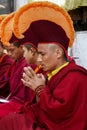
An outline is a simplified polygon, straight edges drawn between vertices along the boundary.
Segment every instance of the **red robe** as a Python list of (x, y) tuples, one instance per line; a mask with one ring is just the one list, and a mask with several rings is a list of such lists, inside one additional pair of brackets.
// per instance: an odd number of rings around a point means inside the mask
[(19, 61), (14, 63), (11, 68), (10, 73), (10, 75), (8, 72), (8, 76), (7, 79), (9, 76), (9, 83), (11, 94), (9, 97), (9, 100), (12, 101), (16, 102), (21, 103), (23, 104), (24, 102), (29, 100), (29, 98), (31, 98), (33, 92), (32, 91), (32, 90), (24, 86), (21, 80), (22, 78), (24, 67), (30, 65), (26, 62), (25, 58), (22, 57)]
[(8, 56), (10, 55), (5, 54), (1, 61), (0, 62), (0, 96), (2, 96), (6, 97), (9, 93), (8, 81), (6, 80), (5, 79), (5, 75), (13, 62), (13, 60)]
[[(24, 67), (27, 66), (31, 66), (34, 70), (36, 69), (36, 65), (34, 64), (27, 64), (27, 63), (23, 57), (21, 60), (20, 58), (20, 61), (16, 63), (15, 61), (14, 63), (10, 68), (6, 77), (6, 79), (9, 79), (10, 88), (11, 94), (9, 98), (7, 99), (11, 102), (7, 103), (1, 103), (0, 106), (0, 119), (5, 116), (9, 114), (9, 113), (18, 112), (21, 107), (23, 103), (27, 102), (25, 101), (31, 102), (34, 97), (35, 97), (35, 93), (29, 88), (23, 85), (22, 81), (21, 80), (23, 73)], [(39, 70), (39, 71), (43, 72), (40, 70)]]
[(35, 104), (27, 105), (20, 114), (10, 114), (4, 118), (0, 120), (0, 130), (13, 130), (11, 129), (18, 130), (78, 130), (76, 129), (83, 130), (87, 130), (87, 71), (81, 67), (78, 66), (72, 61), (58, 73), (52, 77), (50, 81), (47, 84), (47, 85), (42, 92), (40, 96), (40, 102)]

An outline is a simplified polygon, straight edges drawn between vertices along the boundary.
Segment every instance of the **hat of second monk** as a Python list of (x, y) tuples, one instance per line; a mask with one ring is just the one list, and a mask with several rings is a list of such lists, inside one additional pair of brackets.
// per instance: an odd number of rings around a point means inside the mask
[(1, 31), (2, 29), (1, 34), (1, 42), (2, 42), (4, 46), (10, 46), (10, 44), (18, 43), (24, 45), (22, 44), (28, 43), (33, 45), (31, 46), (35, 46), (33, 47), (37, 48), (37, 40), (33, 33), (31, 29), (29, 29), (25, 32), (24, 33), (25, 37), (21, 39), (15, 36), (13, 32), (13, 28), (14, 18), (16, 12), (14, 12), (10, 14), (1, 22)]
[(37, 38), (32, 31), (30, 27), (24, 34), (25, 37), (21, 39), (17, 38), (13, 33), (11, 39), (9, 41), (10, 44), (18, 43), (22, 45), (26, 44), (30, 44), (36, 49), (37, 49), (38, 39)]

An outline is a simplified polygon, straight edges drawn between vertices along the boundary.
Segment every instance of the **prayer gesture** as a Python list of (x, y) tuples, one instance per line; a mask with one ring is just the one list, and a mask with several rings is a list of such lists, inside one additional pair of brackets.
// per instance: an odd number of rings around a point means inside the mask
[(45, 76), (44, 78), (43, 74), (35, 74), (35, 73), (31, 67), (26, 67), (24, 68), (23, 79), (21, 79), (24, 85), (31, 88), (31, 89), (35, 91), (35, 89), (39, 86), (41, 86), (41, 88), (45, 86)]

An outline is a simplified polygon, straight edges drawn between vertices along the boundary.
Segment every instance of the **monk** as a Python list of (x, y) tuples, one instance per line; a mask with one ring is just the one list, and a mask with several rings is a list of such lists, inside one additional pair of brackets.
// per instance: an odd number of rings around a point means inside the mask
[[(32, 95), (33, 94), (31, 89), (26, 87), (23, 84), (21, 80), (22, 79), (23, 71), (25, 66), (31, 66), (34, 71), (36, 67), (36, 65), (37, 53), (36, 48), (32, 46), (32, 48), (30, 50), (31, 54), (31, 58), (28, 58), (28, 62), (24, 57), (25, 52), (24, 54), (23, 44), (25, 47), (26, 43), (24, 43), (25, 41), (25, 39), (22, 40), (17, 41), (19, 42), (15, 42), (11, 43), (11, 44), (8, 50), (9, 55), (15, 60), (14, 64), (12, 65), (11, 70), (9, 70), (7, 77), (10, 77), (10, 89), (11, 93), (8, 95), (7, 99), (9, 99), (11, 101), (17, 102), (23, 104), (27, 101), (29, 101), (31, 99)], [(26, 39), (26, 34), (25, 37)]]
[[(5, 43), (10, 43), (10, 46), (7, 48), (8, 52), (8, 53), (15, 61), (11, 67), (10, 68), (6, 76), (5, 77), (6, 80), (8, 80), (8, 86), (10, 91), (9, 95), (5, 98), (7, 100), (2, 100), (2, 104), (0, 104), (0, 118), (1, 118), (8, 114), (8, 113), (12, 113), (18, 111), (20, 107), (21, 106), (27, 101), (29, 102), (35, 95), (35, 93), (29, 88), (24, 85), (23, 84), (21, 80), (23, 72), (23, 68), (28, 65), (32, 67), (35, 71), (37, 74), (38, 67), (34, 64), (36, 64), (36, 58), (35, 60), (37, 53), (35, 44), (34, 42), (34, 46), (31, 47), (29, 53), (31, 57), (32, 58), (28, 59), (28, 63), (23, 56), (23, 55), (25, 51), (23, 49), (23, 44), (25, 44), (29, 42), (32, 43), (35, 41), (37, 44), (36, 40), (33, 39), (33, 35), (31, 31), (29, 32), (25, 32), (24, 37), (25, 38), (21, 39), (16, 38), (14, 34), (12, 33), (10, 41), (6, 42), (5, 40), (7, 40), (7, 35), (6, 35), (2, 37), (2, 42), (4, 38), (4, 40)], [(6, 24), (7, 30), (5, 27), (4, 32), (4, 33), (8, 34), (9, 30), (11, 30), (11, 27), (13, 26), (7, 25)], [(31, 32), (32, 36), (28, 36)], [(8, 24), (10, 23), (8, 22), (4, 22)], [(12, 22), (11, 24), (13, 24), (13, 19)], [(11, 18), (10, 15), (9, 17)], [(4, 44), (6, 45), (8, 44)], [(5, 102), (7, 103), (4, 103)]]
[[(20, 110), (22, 106), (25, 102), (25, 105), (27, 101), (30, 102), (28, 101), (32, 102), (31, 101), (33, 102), (35, 99), (35, 94), (33, 90), (25, 86), (23, 86), (23, 84), (21, 85), (19, 84), (14, 87), (14, 90), (15, 90), (16, 87), (16, 92), (17, 91), (18, 91), (18, 94), (21, 94), (22, 100), (23, 103), (19, 102), (21, 101), (19, 100), (20, 101), (14, 100), (14, 95), (15, 95), (15, 96), (17, 100), (17, 97), (16, 93), (15, 94), (14, 91), (13, 90), (13, 87), (12, 88), (11, 93), (12, 95), (11, 94), (8, 98), (8, 101), (6, 103), (2, 103), (0, 106), (0, 119), (9, 114), (10, 113), (18, 112), (19, 110), (19, 108)], [(16, 50), (18, 45), (21, 46), (22, 50), (23, 48), (23, 54), (25, 58), (24, 60), (24, 58), (22, 58), (22, 60), (23, 62), (19, 62), (22, 64), (19, 66), (17, 66), (17, 67), (14, 73), (13, 72), (13, 77), (17, 77), (17, 74), (15, 75), (16, 70), (20, 70), (19, 72), (20, 72), (22, 76), (23, 71), (21, 73), (20, 71), (23, 70), (23, 65), (24, 65), (23, 63), (26, 63), (25, 60), (26, 59), (27, 62), (28, 62), (28, 66), (31, 66), (35, 71), (35, 73), (39, 73), (43, 71), (41, 69), (38, 65), (37, 67), (37, 48), (34, 46), (32, 45), (34, 44), (26, 43), (23, 45), (18, 44), (14, 43), (14, 45), (11, 45), (8, 50), (9, 56), (10, 54), (12, 58), (15, 59), (16, 59), (17, 55), (18, 53), (19, 55), (19, 48), (18, 51)], [(12, 73), (8, 74), (10, 76), (12, 74), (14, 65), (14, 63), (10, 71)], [(18, 82), (20, 83), (21, 82), (22, 84), (21, 78)], [(22, 93), (21, 93), (21, 89), (22, 89)], [(20, 96), (21, 95), (18, 95), (19, 98)], [(15, 53), (18, 52), (17, 54)], [(20, 77), (22, 78), (21, 75)], [(16, 86), (18, 87), (17, 89)], [(13, 93), (12, 93), (12, 91), (14, 92)], [(16, 72), (18, 73), (18, 71)], [(19, 85), (21, 86), (17, 86)]]
[[(23, 50), (24, 50), (24, 56), (27, 62), (30, 64), (28, 66), (31, 66), (34, 70), (35, 73), (43, 73), (45, 77), (46, 76), (46, 73), (42, 70), (40, 63), (37, 60), (38, 53), (37, 53), (37, 46), (34, 45), (29, 43), (26, 43), (23, 45)], [(28, 87), (26, 87), (26, 91), (27, 91), (26, 96), (28, 98), (29, 94), (28, 91), (29, 91), (29, 88)], [(34, 96), (33, 97), (31, 101), (33, 102), (33, 98), (34, 98)], [(34, 95), (36, 95), (34, 94)], [(25, 86), (26, 86), (26, 85)], [(32, 90), (32, 89), (31, 89)]]
[[(12, 42), (8, 49), (8, 53), (15, 61), (10, 68), (6, 76), (4, 77), (7, 79), (9, 79), (9, 84), (10, 94), (5, 98), (7, 102), (2, 102), (0, 105), (0, 119), (9, 113), (13, 113), (14, 112), (19, 111), (20, 108), (25, 102), (30, 101), (31, 101), (31, 99), (34, 94), (34, 92), (29, 88), (25, 87), (25, 84), (24, 86), (21, 80), (23, 73), (23, 71), (24, 67), (29, 65), (28, 63), (23, 56), (24, 52), (23, 49), (23, 45), (22, 45), (18, 42), (14, 42), (13, 44)], [(36, 66), (32, 64), (32, 66), (31, 64), (32, 68), (35, 68)]]
[[(63, 9), (56, 5), (48, 2), (38, 2), (34, 3), (31, 3), (28, 9), (28, 4), (27, 6), (23, 8), (25, 12), (27, 12), (27, 15), (32, 16), (34, 11), (36, 11), (36, 16), (34, 12), (33, 22), (32, 19), (29, 21), (30, 26), (29, 27), (37, 38), (38, 40), (38, 62), (40, 62), (43, 69), (43, 70), (47, 72), (47, 81), (43, 74), (36, 74), (31, 67), (25, 67), (22, 80), (23, 84), (30, 88), (35, 92), (39, 99), (39, 101), (34, 103), (30, 103), (25, 104), (23, 108), (21, 109), (19, 113), (10, 114), (2, 119), (0, 121), (0, 129), (3, 130), (13, 130), (11, 129), (18, 130), (78, 130), (76, 129), (83, 130), (87, 130), (87, 70), (80, 66), (78, 66), (72, 58), (68, 57), (67, 51), (70, 44), (72, 44), (73, 40), (74, 33), (73, 30), (73, 26), (71, 26), (71, 20), (68, 16)], [(64, 25), (66, 22), (67, 28)], [(26, 11), (27, 7), (29, 12)], [(58, 21), (55, 19), (59, 18), (59, 20)], [(68, 22), (70, 23), (68, 25), (67, 22)], [(58, 16), (60, 17), (56, 17), (56, 15)], [(32, 6), (32, 11), (31, 9)], [(68, 35), (71, 34), (73, 35)]]
[[(40, 102), (26, 104), (19, 114), (18, 113), (10, 114), (4, 118), (0, 121), (0, 129), (5, 130), (13, 130), (11, 129), (18, 130), (75, 130), (79, 128), (79, 130), (86, 130), (87, 128), (87, 85), (86, 87), (87, 81), (87, 70), (75, 64), (74, 60), (68, 58), (67, 51), (69, 43), (69, 39), (64, 30), (61, 26), (56, 24), (53, 22), (45, 20), (40, 20), (32, 22), (30, 27), (32, 27), (38, 37), (39, 38), (40, 37), (38, 44), (38, 61), (41, 63), (43, 70), (47, 72), (48, 77), (48, 81), (46, 83), (46, 80), (43, 74), (35, 74), (35, 73), (31, 67), (25, 67), (22, 81), (26, 86), (31, 88), (36, 94), (40, 100), (38, 101)], [(41, 27), (39, 31), (36, 29), (40, 26)], [(43, 24), (46, 27), (44, 31), (44, 29)]]

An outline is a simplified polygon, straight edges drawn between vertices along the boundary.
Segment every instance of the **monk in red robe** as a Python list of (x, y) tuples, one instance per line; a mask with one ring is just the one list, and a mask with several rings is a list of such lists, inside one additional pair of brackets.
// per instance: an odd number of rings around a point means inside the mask
[(5, 77), (4, 76), (6, 72), (10, 66), (13, 62), (9, 55), (8, 56), (5, 52), (4, 54), (4, 48), (1, 42), (0, 45), (0, 81), (2, 81)]
[[(24, 85), (23, 84), (21, 80), (23, 73), (23, 71), (24, 67), (29, 65), (28, 63), (23, 56), (24, 50), (23, 52), (23, 47), (20, 43), (16, 43), (16, 42), (12, 44), (11, 45), (8, 49), (8, 52), (9, 54), (15, 61), (10, 68), (6, 76), (5, 77), (6, 81), (7, 79), (9, 83), (8, 86), (9, 84), (10, 93), (6, 98), (7, 102), (5, 103), (6, 102), (2, 102), (0, 105), (0, 118), (1, 118), (8, 114), (8, 113), (12, 113), (18, 111), (19, 111), (20, 107), (27, 101), (31, 101), (31, 99), (34, 95), (34, 92), (29, 88), (28, 88)], [(34, 70), (36, 66), (33, 64), (31, 64), (31, 66)]]
[[(7, 77), (11, 78), (10, 79), (10, 89), (11, 93), (8, 98), (8, 101), (10, 101), (6, 103), (2, 103), (0, 106), (0, 119), (10, 113), (17, 112), (21, 108), (22, 104), (26, 102), (27, 101), (31, 101), (35, 98), (35, 94), (32, 89), (28, 88), (29, 87), (24, 86), (21, 80), (23, 72), (24, 67), (27, 65), (32, 67), (35, 71), (35, 73), (42, 72), (41, 67), (40, 69), (37, 65), (37, 50), (34, 44), (34, 47), (32, 43), (32, 46), (30, 43), (26, 43), (23, 45), (22, 46), (20, 44), (16, 43), (13, 44), (15, 45), (11, 45), (8, 50), (9, 56), (10, 54), (13, 59), (17, 59), (16, 57), (20, 54), (20, 50), (15, 46), (20, 46), (23, 48), (24, 55), (25, 59), (23, 58), (23, 57), (18, 60), (19, 61), (16, 60), (12, 66), (9, 70)], [(26, 59), (27, 62), (25, 62), (25, 60)]]
[[(70, 58), (68, 58), (67, 51), (71, 37), (67, 36), (65, 28), (64, 28), (52, 21), (46, 20), (38, 20), (33, 22), (32, 22), (30, 26), (36, 37), (37, 35), (38, 39), (38, 61), (41, 63), (43, 70), (47, 72), (48, 77), (48, 81), (46, 83), (46, 80), (43, 74), (36, 74), (31, 67), (27, 67), (24, 69), (23, 78), (22, 80), (24, 85), (31, 88), (36, 94), (39, 98), (38, 102), (34, 103), (26, 103), (24, 107), (22, 107), (19, 113), (10, 114), (4, 118), (0, 120), (0, 129), (3, 130), (13, 130), (11, 129), (18, 130), (78, 130), (76, 129), (83, 130), (87, 130), (87, 70), (75, 64), (74, 60)], [(33, 7), (37, 7), (35, 4), (35, 2)], [(38, 5), (37, 2), (36, 5)], [(47, 5), (49, 5), (48, 2)], [(45, 5), (46, 7), (46, 2)], [(38, 30), (39, 27), (39, 32)]]
[(0, 96), (6, 97), (9, 93), (8, 83), (7, 82), (9, 81), (5, 80), (5, 75), (13, 62), (13, 61), (8, 54), (4, 53), (4, 45), (3, 47), (2, 43), (0, 43)]
[(5, 78), (8, 79), (9, 79), (9, 83), (10, 93), (7, 98), (8, 99), (12, 101), (18, 102), (20, 103), (24, 103), (25, 100), (24, 95), (25, 97), (25, 93), (24, 89), (25, 91), (25, 86), (22, 84), (21, 79), (23, 71), (23, 68), (28, 65), (28, 64), (23, 56), (23, 50), (21, 46), (20, 47), (20, 42), (19, 44), (15, 42), (13, 45), (12, 43), (10, 47), (9, 48), (8, 54), (9, 52), (9, 54), (15, 61), (10, 68)]

